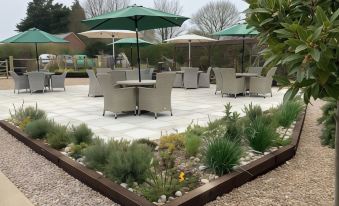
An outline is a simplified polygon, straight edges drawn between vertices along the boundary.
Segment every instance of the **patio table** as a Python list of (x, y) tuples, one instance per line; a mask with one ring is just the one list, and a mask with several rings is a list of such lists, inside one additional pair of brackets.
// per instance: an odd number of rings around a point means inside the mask
[[(48, 79), (49, 91), (51, 88), (50, 89), (51, 86), (51, 76), (55, 74), (56, 73), (50, 72), (36, 71), (32, 71), (35, 72), (44, 73), (45, 75)], [(29, 73), (30, 72), (27, 72), (23, 73), (23, 75), (28, 75)]]
[(245, 79), (245, 86), (246, 90), (249, 90), (250, 80), (251, 77), (256, 77), (261, 76), (257, 73), (236, 73), (236, 77), (244, 77)]
[(134, 86), (138, 87), (143, 86), (154, 86), (156, 84), (156, 80), (141, 80), (141, 82), (138, 81), (140, 80), (126, 80), (122, 81), (117, 81), (116, 84), (123, 86)]

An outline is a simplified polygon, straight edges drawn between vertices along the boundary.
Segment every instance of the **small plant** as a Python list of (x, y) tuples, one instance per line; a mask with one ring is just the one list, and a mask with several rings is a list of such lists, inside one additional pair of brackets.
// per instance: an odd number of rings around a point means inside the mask
[(291, 125), (298, 117), (303, 108), (303, 104), (300, 100), (296, 99), (294, 100), (290, 100), (285, 102), (279, 106), (279, 109), (276, 114), (277, 123), (281, 126), (285, 128), (287, 128), (291, 126)]
[(206, 165), (210, 167), (216, 174), (221, 175), (225, 174), (231, 171), (232, 167), (238, 164), (241, 157), (242, 157), (243, 151), (239, 143), (234, 142), (227, 138), (214, 138), (216, 139), (211, 139), (208, 141), (204, 152), (205, 160)]
[(244, 107), (243, 111), (246, 115), (247, 118), (251, 121), (253, 121), (259, 117), (261, 117), (263, 114), (263, 112), (260, 106), (258, 105), (254, 105), (254, 107), (252, 103), (248, 104), (250, 105)]
[(242, 129), (241, 125), (239, 124), (240, 114), (236, 112), (231, 112), (231, 109), (232, 107), (229, 102), (226, 106), (225, 104), (225, 117), (224, 117), (226, 125), (226, 131), (224, 135), (225, 138), (229, 138), (232, 140), (239, 141), (240, 137), (241, 137)]
[(206, 128), (198, 125), (196, 124), (193, 125), (192, 123), (187, 127), (186, 132), (186, 133), (190, 133), (198, 136), (201, 137), (206, 130)]
[(248, 141), (250, 146), (255, 150), (261, 152), (265, 152), (268, 148), (272, 146), (275, 140), (278, 139), (278, 135), (275, 130), (275, 128), (270, 125), (269, 120), (263, 116), (264, 117), (257, 118), (252, 122), (247, 125), (246, 124), (245, 133), (245, 137), (246, 137)]
[(37, 103), (35, 107), (32, 106), (24, 107), (24, 103), (18, 108), (16, 108), (13, 104), (13, 113), (10, 109), (10, 121), (14, 123), (16, 126), (20, 126), (20, 128), (24, 129), (30, 121), (32, 121), (40, 119), (44, 119), (47, 117), (45, 112), (42, 110), (38, 109), (37, 105)]
[(166, 136), (162, 136), (160, 139), (159, 149), (166, 149), (171, 153), (176, 149), (182, 148), (184, 144), (184, 136), (185, 135), (177, 133), (179, 134), (171, 134)]
[(51, 131), (47, 134), (47, 141), (50, 146), (55, 149), (61, 149), (67, 146), (71, 141), (71, 136), (66, 126), (59, 125), (55, 125)]
[(195, 156), (198, 152), (202, 141), (201, 137), (200, 137), (196, 134), (191, 132), (187, 132), (185, 138), (185, 143), (184, 143), (186, 155), (189, 156)]
[(337, 105), (336, 107), (336, 101), (333, 99), (327, 99), (327, 103), (321, 108), (322, 110), (322, 117), (319, 118), (318, 121), (319, 124), (323, 124), (321, 139), (321, 141), (323, 145), (327, 145), (332, 148), (335, 148), (335, 136), (336, 122), (335, 117)]
[(106, 167), (106, 173), (111, 179), (116, 180), (120, 182), (126, 182), (130, 183), (135, 181), (139, 183), (144, 182), (147, 177), (147, 175), (151, 166), (151, 161), (153, 157), (153, 154), (151, 150), (148, 146), (144, 144), (132, 143), (126, 150), (122, 149), (118, 149), (114, 151), (111, 151), (108, 160)]
[(88, 127), (85, 123), (83, 123), (78, 126), (72, 126), (71, 134), (72, 140), (73, 143), (77, 145), (81, 143), (84, 143), (89, 144), (92, 142), (93, 132)]
[(85, 143), (81, 143), (78, 145), (74, 145), (74, 143), (71, 147), (70, 152), (70, 156), (76, 159), (77, 159), (83, 156), (83, 153), (84, 149), (85, 149), (89, 146)]
[(150, 140), (148, 139), (142, 138), (135, 141), (135, 142), (140, 144), (144, 144), (148, 146), (153, 150), (156, 150), (154, 149), (158, 146), (156, 142)]
[(54, 122), (43, 118), (44, 119), (39, 119), (31, 122), (26, 125), (25, 131), (31, 138), (38, 139), (44, 139), (46, 138), (48, 133), (52, 130), (55, 124)]

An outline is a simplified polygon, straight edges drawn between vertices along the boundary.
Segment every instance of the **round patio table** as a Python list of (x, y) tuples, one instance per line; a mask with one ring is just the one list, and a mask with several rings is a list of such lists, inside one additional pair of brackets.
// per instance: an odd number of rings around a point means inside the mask
[(156, 84), (156, 80), (141, 80), (141, 82), (138, 81), (140, 80), (126, 80), (122, 81), (117, 81), (116, 84), (123, 86), (138, 86), (136, 87), (143, 86), (154, 86)]
[(250, 78), (253, 77), (257, 77), (261, 76), (257, 73), (236, 73), (236, 77), (244, 77), (245, 79), (245, 86), (246, 90), (249, 90), (250, 82)]

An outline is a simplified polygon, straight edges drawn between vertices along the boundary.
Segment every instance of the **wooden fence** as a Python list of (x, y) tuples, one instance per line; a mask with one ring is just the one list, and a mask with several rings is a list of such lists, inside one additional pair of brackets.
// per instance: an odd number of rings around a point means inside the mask
[(0, 61), (0, 76), (6, 76), (7, 80), (8, 79), (9, 73), (8, 74), (9, 69), (8, 60), (3, 60), (5, 61)]

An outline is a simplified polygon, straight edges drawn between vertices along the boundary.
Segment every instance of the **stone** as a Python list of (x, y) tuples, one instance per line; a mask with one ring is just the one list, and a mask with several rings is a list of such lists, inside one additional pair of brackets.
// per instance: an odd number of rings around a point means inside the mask
[(201, 165), (201, 167), (200, 165), (198, 169), (201, 171), (205, 170), (207, 167), (203, 165)]
[(182, 196), (182, 192), (181, 191), (177, 191), (176, 193), (175, 191), (175, 196), (180, 197)]
[(128, 184), (126, 183), (122, 183), (119, 185), (125, 188), (127, 188)]
[(171, 196), (167, 199), (170, 201), (174, 200), (175, 198)]
[(134, 192), (133, 188), (128, 188), (129, 191)]
[(96, 171), (98, 174), (103, 175), (103, 173), (99, 171)]
[(266, 155), (270, 154), (270, 152), (264, 152), (264, 155)]
[(159, 150), (159, 146), (156, 146), (155, 149), (155, 151), (158, 151)]
[(194, 160), (195, 158), (196, 157), (192, 156), (191, 155), (190, 160)]
[(76, 161), (80, 163), (84, 161), (84, 158), (78, 158)]
[(182, 186), (181, 191), (186, 192), (190, 191), (190, 188), (188, 187), (183, 187)]
[[(166, 203), (167, 199), (166, 195), (161, 195), (158, 201), (159, 203)], [(159, 201), (160, 201), (161, 202), (159, 202)]]
[(194, 158), (194, 162), (200, 162), (200, 159), (198, 158)]
[(137, 182), (133, 182), (133, 186), (136, 186), (134, 187), (138, 186), (138, 183)]
[(201, 182), (205, 184), (209, 183), (209, 180), (207, 179), (201, 179)]
[(71, 152), (71, 147), (68, 146), (63, 150), (67, 153)]

